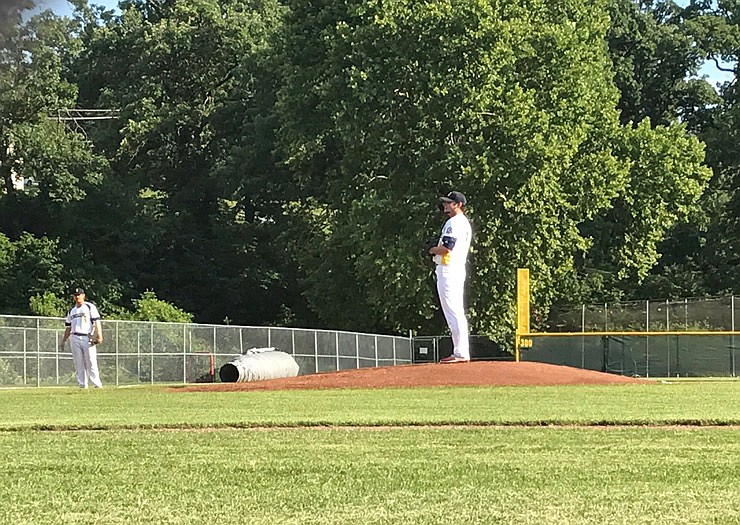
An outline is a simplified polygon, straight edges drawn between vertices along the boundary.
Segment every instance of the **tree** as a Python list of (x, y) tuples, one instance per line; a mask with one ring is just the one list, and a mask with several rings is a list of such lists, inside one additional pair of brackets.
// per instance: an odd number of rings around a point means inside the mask
[(41, 294), (37, 294), (30, 298), (29, 302), (29, 306), (32, 314), (37, 316), (52, 317), (64, 317), (69, 309), (69, 301), (65, 300), (51, 292), (46, 291)]
[[(622, 121), (637, 124), (643, 116), (650, 116), (653, 125), (680, 121), (706, 144), (706, 163), (714, 173), (700, 199), (683, 221), (678, 222), (657, 246), (661, 258), (641, 285), (624, 288), (623, 293), (641, 297), (680, 297), (731, 292), (740, 285), (733, 275), (737, 258), (732, 239), (737, 208), (731, 204), (737, 183), (733, 180), (737, 158), (733, 111), (735, 86), (734, 81), (715, 90), (706, 81), (692, 77), (703, 62), (708, 61), (725, 70), (736, 68), (739, 30), (737, 23), (737, 1), (710, 2), (695, 0), (684, 6), (664, 1), (639, 2), (616, 0), (610, 3), (612, 23), (608, 37), (610, 53), (615, 69), (615, 80), (621, 92)], [(696, 148), (689, 148), (693, 155)]]
[(133, 300), (134, 310), (130, 312), (119, 310), (112, 315), (118, 319), (141, 321), (172, 322), (187, 323), (193, 322), (193, 316), (176, 306), (168, 303), (157, 298), (155, 292), (151, 291), (145, 291), (139, 298)]
[(706, 18), (706, 9), (701, 6), (702, 2), (693, 2), (682, 8), (671, 0), (663, 1), (610, 0), (608, 7), (611, 23), (606, 36), (616, 84), (620, 91), (619, 110), (622, 123), (636, 125), (648, 118), (653, 125), (668, 125), (681, 118), (694, 133), (701, 130), (703, 115), (709, 107), (720, 102), (720, 98), (708, 82), (694, 77), (706, 59), (712, 56), (706, 34), (714, 29), (713, 24)]
[[(0, 171), (3, 183), (3, 203), (23, 198), (13, 178), (25, 178), (36, 182), (40, 194), (54, 201), (79, 200), (83, 193), (77, 186), (78, 181), (94, 182), (101, 169), (91, 169), (91, 154), (80, 137), (50, 123), (47, 118), (62, 108), (75, 106), (76, 87), (64, 78), (65, 61), (69, 50), (74, 48), (71, 21), (53, 16), (50, 12), (45, 11), (13, 29), (2, 41), (3, 46), (0, 50)], [(59, 171), (59, 180), (54, 178), (52, 171)]]
[(64, 288), (64, 268), (59, 256), (60, 250), (56, 240), (43, 237), (37, 238), (25, 232), (18, 240), (13, 242), (5, 234), (0, 234), (0, 311), (12, 314), (27, 314), (32, 313), (30, 299), (35, 296), (43, 297), (45, 293), (61, 292)]
[(604, 292), (612, 298), (619, 298), (617, 290), (631, 298), (639, 291), (640, 285), (660, 259), (659, 245), (675, 225), (686, 222), (693, 212), (711, 176), (711, 170), (702, 165), (704, 158), (704, 146), (698, 139), (687, 134), (682, 125), (652, 127), (648, 119), (635, 128), (627, 127), (623, 128), (616, 155), (630, 161), (629, 179), (623, 190), (613, 201), (609, 209), (583, 225), (582, 230), (585, 236), (593, 241), (581, 267), (582, 275), (599, 279), (581, 299), (602, 300)]
[[(127, 186), (147, 230), (140, 222), (136, 230), (147, 233), (129, 258), (136, 267), (124, 270), (138, 289), (157, 289), (161, 295), (194, 312), (199, 321), (219, 322), (227, 316), (237, 322), (261, 324), (278, 317), (283, 296), (280, 268), (286, 263), (274, 241), (274, 219), (283, 202), (270, 192), (272, 167), (269, 116), (262, 108), (270, 103), (267, 94), (273, 82), (265, 65), (274, 31), (279, 26), (282, 9), (275, 1), (231, 2), (200, 0), (193, 2), (126, 2), (121, 16), (88, 33), (86, 54), (78, 69), (83, 99), (94, 105), (120, 108), (121, 119), (95, 133), (97, 143), (113, 157), (113, 171)], [(264, 139), (263, 143), (247, 148), (250, 138)], [(202, 300), (217, 293), (218, 301)]]
[(4, 0), (0, 5), (0, 40), (3, 40), (14, 32), (15, 28), (21, 21), (21, 16), (23, 12), (34, 8), (36, 4), (33, 0)]
[[(91, 143), (84, 135), (49, 117), (76, 104), (77, 88), (68, 78), (69, 68), (79, 49), (76, 22), (45, 11), (24, 21), (17, 17), (12, 26), (3, 33), (0, 51), (0, 173), (3, 179), (0, 194), (0, 227), (7, 237), (11, 260), (6, 277), (5, 311), (17, 313), (56, 308), (51, 297), (65, 297), (71, 282), (79, 278), (79, 271), (95, 266), (87, 246), (90, 242), (88, 226), (93, 222), (84, 212), (84, 200), (101, 185), (107, 166), (105, 159), (93, 152)], [(115, 279), (102, 268), (90, 272), (100, 280), (109, 279), (98, 288), (116, 289)]]
[[(543, 310), (562, 295), (572, 293), (594, 241), (589, 235), (589, 223), (607, 222), (616, 202), (623, 202), (634, 215), (638, 206), (629, 185), (639, 183), (647, 198), (663, 205), (660, 188), (647, 183), (656, 163), (668, 158), (673, 165), (660, 176), (682, 180), (670, 188), (680, 204), (666, 208), (665, 217), (672, 217), (700, 191), (704, 175), (694, 154), (684, 164), (662, 142), (665, 136), (685, 138), (681, 127), (653, 133), (641, 127), (633, 133), (619, 126), (616, 91), (604, 42), (609, 19), (603, 9), (588, 2), (480, 3), (462, 0), (432, 4), (417, 2), (350, 2), (343, 4), (294, 0), (286, 27), (286, 83), (279, 96), (281, 151), (309, 194), (296, 207), (296, 219), (309, 239), (300, 255), (308, 298), (325, 321), (336, 320), (355, 329), (415, 329), (430, 333), (435, 299), (427, 277), (430, 271), (418, 254), (420, 241), (439, 227), (435, 198), (453, 187), (469, 194), (474, 225), (474, 269), (471, 273), (469, 302), (474, 331), (501, 336), (513, 325), (515, 267), (529, 266), (535, 276), (533, 295)], [(616, 240), (611, 253), (632, 254), (640, 243), (653, 246), (665, 231), (648, 212), (628, 225), (629, 233)], [(652, 249), (633, 268), (639, 278), (656, 259)], [(650, 153), (640, 153), (640, 140)]]

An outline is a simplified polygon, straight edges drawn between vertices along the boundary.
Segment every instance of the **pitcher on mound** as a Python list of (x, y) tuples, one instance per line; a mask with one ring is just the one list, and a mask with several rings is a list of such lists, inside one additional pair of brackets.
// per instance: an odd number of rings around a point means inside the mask
[(466, 197), (460, 191), (452, 191), (446, 196), (441, 198), (445, 213), (449, 218), (444, 224), (438, 244), (428, 250), (436, 265), (437, 289), (442, 309), (450, 331), (453, 343), (453, 354), (439, 361), (444, 364), (470, 362), (470, 357), (468, 325), (464, 308), (464, 289), (466, 277), (466, 264), (472, 236), (471, 224), (465, 214)]

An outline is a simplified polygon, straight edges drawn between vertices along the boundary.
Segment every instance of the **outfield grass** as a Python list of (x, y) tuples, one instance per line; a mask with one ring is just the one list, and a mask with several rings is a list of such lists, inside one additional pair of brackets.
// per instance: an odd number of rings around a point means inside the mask
[[(230, 524), (615, 524), (740, 524), (740, 441), (737, 428), (704, 424), (740, 424), (740, 383), (688, 383), (600, 387), (485, 388), (184, 394), (160, 388), (107, 389), (102, 390), (42, 389), (0, 391), (0, 524), (189, 524), (193, 523)], [(694, 427), (642, 426), (691, 422)], [(468, 423), (497, 426), (456, 427)]]

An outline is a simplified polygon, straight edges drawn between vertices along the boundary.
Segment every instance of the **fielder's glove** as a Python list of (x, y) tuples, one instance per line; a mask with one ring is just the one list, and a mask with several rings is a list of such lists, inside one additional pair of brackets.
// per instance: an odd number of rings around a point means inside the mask
[(437, 246), (438, 244), (438, 237), (430, 237), (425, 241), (423, 249), (423, 255), (428, 258), (431, 254), (429, 252), (431, 248)]
[(89, 337), (89, 344), (92, 346), (94, 346), (100, 343), (102, 341), (101, 340), (98, 336), (94, 335)]

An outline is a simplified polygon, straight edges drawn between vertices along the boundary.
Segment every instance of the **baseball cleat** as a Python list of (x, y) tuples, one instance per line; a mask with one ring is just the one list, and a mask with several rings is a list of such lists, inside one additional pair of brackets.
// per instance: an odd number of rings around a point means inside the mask
[(440, 360), (440, 363), (444, 364), (461, 363), (466, 363), (470, 361), (471, 360), (467, 359), (453, 355), (447, 357)]

